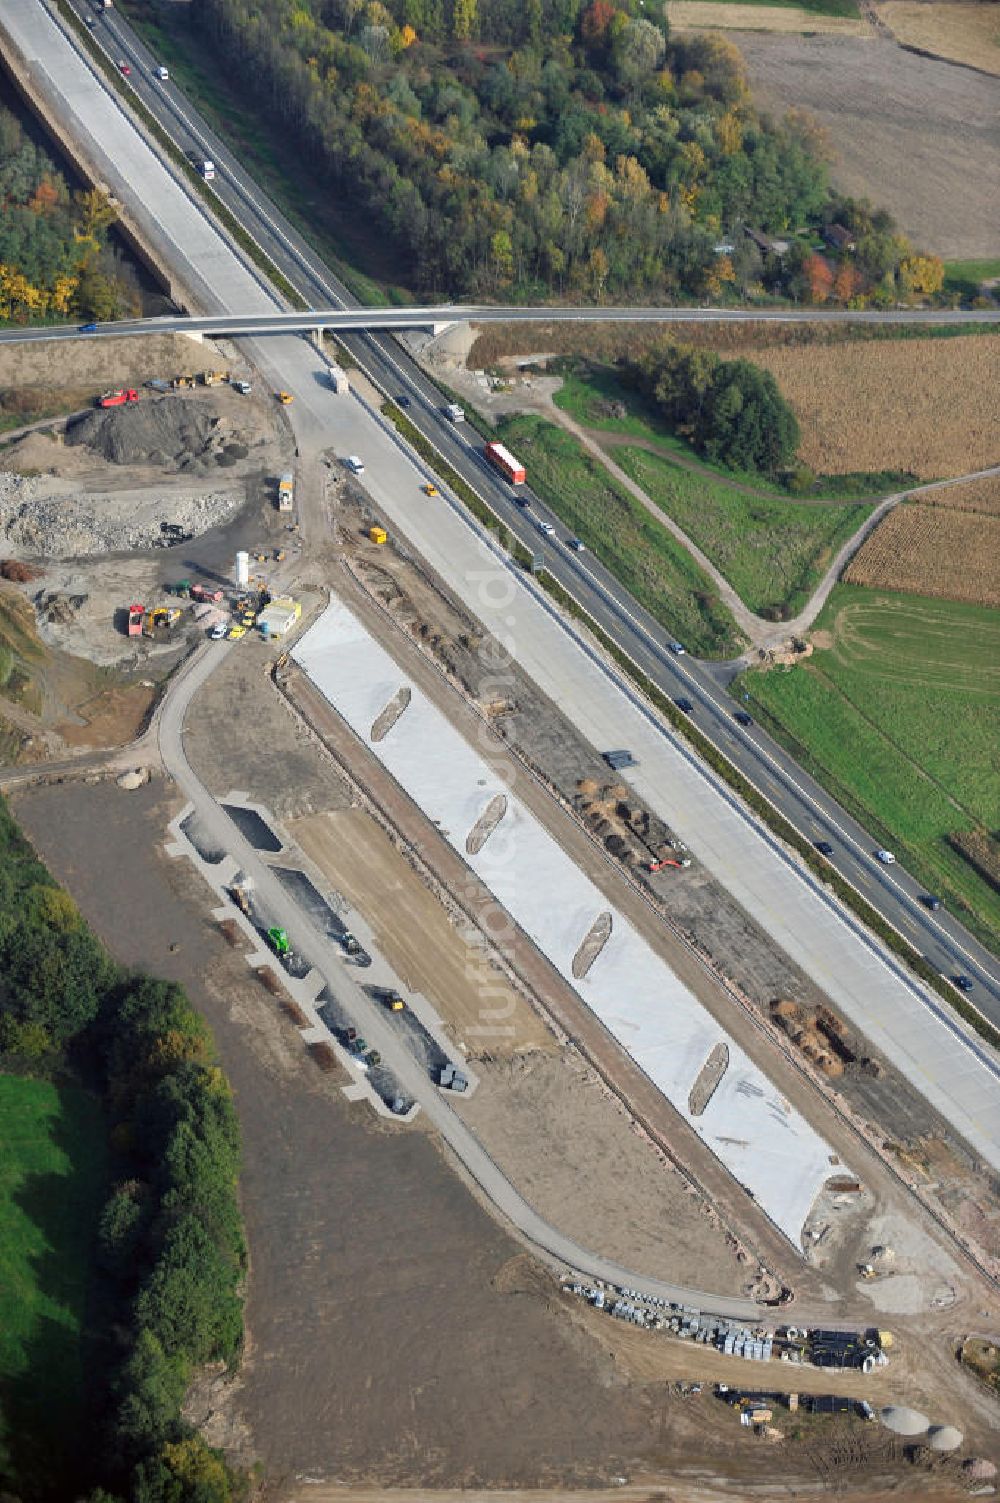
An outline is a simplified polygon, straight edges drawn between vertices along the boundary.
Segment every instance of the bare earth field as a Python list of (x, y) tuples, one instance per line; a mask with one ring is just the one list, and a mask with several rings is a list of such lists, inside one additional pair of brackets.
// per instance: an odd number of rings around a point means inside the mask
[[(329, 1497), (318, 1485), (445, 1488), (601, 1488), (618, 1478), (641, 1478), (659, 1498), (706, 1495), (729, 1483), (731, 1495), (774, 1499), (774, 1454), (706, 1394), (697, 1400), (680, 1396), (675, 1381), (724, 1371), (729, 1381), (749, 1381), (745, 1363), (618, 1328), (558, 1294), (547, 1275), (490, 1219), (422, 1132), (390, 1129), (343, 1101), (336, 1083), (314, 1067), (273, 999), (249, 984), (243, 958), (225, 945), (207, 914), (206, 894), (186, 863), (156, 854), (174, 805), (160, 782), (135, 792), (71, 783), (18, 797), (15, 811), (43, 856), (120, 959), (182, 982), (211, 1024), (236, 1095), (244, 1140), (243, 1196), (250, 1250), (247, 1357), (237, 1378), (201, 1384), (196, 1409), (212, 1442), (229, 1447), (245, 1463), (261, 1457), (269, 1497)], [(817, 1489), (872, 1499), (871, 1478), (913, 1496), (956, 1499), (957, 1469), (948, 1462), (931, 1473), (906, 1461), (904, 1447), (875, 1426), (837, 1420), (790, 1425), (780, 1410), (782, 1497), (814, 1497)], [(903, 1339), (904, 1354), (871, 1385), (872, 1397), (925, 1402), (929, 1413), (949, 1419), (968, 1403), (968, 1384), (931, 1364), (929, 1392), (912, 1371), (923, 1359), (922, 1344)], [(802, 1390), (838, 1391), (847, 1379), (802, 1371)], [(983, 1418), (973, 1404), (965, 1429), (974, 1447), (984, 1444)]]
[(828, 16), (794, 6), (756, 5), (717, 3), (713, 0), (667, 0), (666, 8), (667, 18), (672, 30), (719, 29), (759, 30), (778, 33), (817, 33), (856, 36), (868, 35), (871, 27), (861, 18)]
[(630, 1119), (596, 1074), (574, 1050), (566, 1050), (555, 1057), (538, 1053), (477, 1065), (480, 1083), (474, 1097), (461, 1104), (461, 1112), (496, 1161), (538, 1211), (584, 1245), (600, 1245), (608, 1255), (652, 1276), (667, 1261), (682, 1282), (693, 1284), (710, 1265), (714, 1290), (740, 1295), (748, 1281), (748, 1266), (710, 1208)]
[(1000, 606), (1000, 572), (996, 563), (1000, 555), (1000, 516), (988, 516), (969, 511), (905, 504), (892, 509), (850, 562), (844, 577), (846, 583), (928, 595), (988, 606)]
[(975, 3), (937, 3), (933, 0), (881, 0), (876, 6), (877, 14), (901, 43), (983, 71), (1000, 75), (1000, 16), (995, 0), (979, 0)]
[[(489, 964), (475, 930), (466, 937), (450, 920), (444, 908), (371, 816), (359, 809), (296, 820), (289, 828), (297, 843), (333, 887), (369, 918), (380, 950), (402, 981), (432, 1002), (449, 1034), (476, 1056), (482, 1051), (482, 967)], [(556, 1039), (536, 1012), (496, 970), (490, 976), (489, 1007), (511, 1024), (510, 1040), (496, 1038), (491, 1029), (490, 1052), (501, 1055), (556, 1048)]]
[(745, 32), (732, 35), (746, 59), (755, 102), (779, 115), (792, 106), (810, 111), (829, 132), (836, 157), (832, 176), (838, 189), (888, 208), (903, 231), (920, 247), (949, 259), (992, 257), (999, 251), (996, 206), (1000, 199), (1000, 117), (993, 80), (972, 71), (909, 53), (885, 38), (781, 36)]

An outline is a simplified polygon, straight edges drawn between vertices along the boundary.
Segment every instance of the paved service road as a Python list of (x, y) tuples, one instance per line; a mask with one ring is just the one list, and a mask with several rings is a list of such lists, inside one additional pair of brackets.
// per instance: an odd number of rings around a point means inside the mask
[(431, 1123), (489, 1200), (535, 1249), (561, 1270), (570, 1269), (591, 1278), (740, 1320), (759, 1321), (765, 1312), (753, 1300), (712, 1294), (640, 1275), (584, 1249), (550, 1225), (523, 1199), (414, 1057), (380, 1005), (370, 997), (341, 959), (341, 949), (292, 897), (271, 866), (264, 862), (192, 770), (184, 749), (183, 724), (191, 702), (228, 649), (206, 644), (188, 662), (170, 689), (157, 726), (162, 762), (194, 809), (206, 832), (253, 880), (254, 890), (265, 907), (293, 938), (295, 950), (321, 974), (334, 995), (349, 996), (351, 1013), (364, 1020), (364, 1036), (379, 1052), (408, 1095), (418, 1102)]
[[(714, 873), (861, 1030), (868, 1034), (990, 1162), (1000, 1168), (1000, 1104), (995, 1065), (982, 1047), (825, 895), (821, 885), (746, 815), (678, 738), (661, 726), (620, 676), (598, 660), (533, 585), (488, 547), (468, 513), (444, 495), (432, 503), (419, 492), (420, 471), (393, 433), (357, 398), (333, 397), (319, 355), (301, 338), (278, 336), (257, 343), (255, 352), (273, 384), (296, 392), (294, 421), (301, 445), (362, 453), (368, 467), (365, 482), (387, 520), (399, 526), (488, 626), (505, 640), (513, 633), (516, 656), (596, 747), (633, 744), (643, 764), (631, 774), (640, 791)], [(276, 302), (173, 175), (153, 155), (110, 94), (35, 0), (6, 0), (0, 21), (31, 61), (32, 81), (95, 159), (208, 309), (255, 308), (269, 314)], [(906, 915), (917, 944), (977, 978), (980, 1006), (999, 997), (992, 962), (949, 920), (926, 915), (913, 900), (914, 886), (898, 867), (886, 874), (865, 854), (875, 846), (755, 730), (735, 727), (724, 696), (705, 667), (669, 657), (659, 632), (595, 562), (547, 542), (542, 546), (555, 572), (670, 692), (687, 691), (703, 724), (773, 799), (788, 807), (810, 838), (855, 839), (858, 882), (889, 915)], [(347, 344), (384, 391), (411, 396), (410, 413), (443, 452), (528, 542), (540, 537), (478, 452), (441, 414), (441, 396), (386, 335), (350, 335)], [(328, 304), (336, 298), (310, 252), (297, 250), (283, 230), (275, 238), (313, 300)], [(246, 183), (237, 174), (232, 190), (248, 213)], [(228, 180), (228, 160), (211, 140), (211, 152)], [(500, 604), (489, 595), (490, 580), (500, 587)]]

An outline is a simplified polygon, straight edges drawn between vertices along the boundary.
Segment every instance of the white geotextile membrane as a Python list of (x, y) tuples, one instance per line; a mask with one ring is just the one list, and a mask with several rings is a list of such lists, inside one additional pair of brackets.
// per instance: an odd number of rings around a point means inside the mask
[[(417, 804), (675, 1108), (797, 1248), (804, 1221), (823, 1182), (842, 1167), (829, 1148), (622, 916), (618, 913), (529, 811), (508, 794), (506, 784), (419, 689), (408, 683), (401, 669), (344, 605), (334, 601), (293, 650), (293, 656), (332, 705)], [(689, 1112), (688, 1095), (712, 1048), (720, 1042), (729, 1048), (729, 1065), (702, 1115)], [(572, 960), (597, 917), (611, 911), (611, 936), (583, 979), (573, 978)], [(507, 810), (477, 855), (468, 855), (465, 842), (474, 825), (497, 794), (507, 795)], [(381, 741), (371, 741), (372, 725), (400, 689), (409, 686), (412, 699)]]

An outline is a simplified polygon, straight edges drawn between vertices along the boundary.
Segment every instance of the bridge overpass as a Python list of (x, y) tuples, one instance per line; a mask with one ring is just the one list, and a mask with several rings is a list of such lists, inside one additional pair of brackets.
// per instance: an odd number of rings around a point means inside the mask
[(330, 330), (339, 333), (418, 330), (437, 331), (457, 323), (526, 322), (651, 322), (664, 324), (713, 323), (777, 323), (957, 326), (1000, 324), (1000, 308), (966, 310), (905, 308), (884, 311), (839, 309), (575, 306), (540, 307), (447, 304), (388, 308), (330, 307), (260, 313), (219, 313), (195, 317), (171, 316), (94, 324), (7, 329), (0, 332), (0, 343), (24, 342), (109, 336), (132, 336), (178, 332), (189, 335), (254, 336)]

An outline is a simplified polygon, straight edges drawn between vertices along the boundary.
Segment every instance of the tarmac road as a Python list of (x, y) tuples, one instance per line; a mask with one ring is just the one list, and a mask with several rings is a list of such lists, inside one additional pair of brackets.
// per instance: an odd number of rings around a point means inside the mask
[[(479, 436), (443, 416), (441, 394), (390, 332), (348, 333), (343, 342), (377, 387), (396, 400), (403, 396), (409, 418), (499, 515), (524, 546), (543, 555), (548, 570), (667, 695), (693, 701), (695, 723), (806, 839), (833, 844), (832, 866), (944, 976), (967, 975), (975, 985), (969, 1001), (1000, 1028), (1000, 962), (946, 910), (931, 911), (922, 900), (925, 889), (899, 864), (886, 869), (873, 858), (880, 844), (759, 727), (741, 728), (735, 723), (723, 669), (668, 653), (662, 628), (591, 555), (578, 555), (565, 547), (565, 527), (526, 486), (514, 492), (483, 459)], [(94, 34), (109, 56), (131, 64), (130, 85), (182, 149), (195, 149), (212, 159), (217, 170), (213, 189), (246, 226), (287, 277), (317, 307), (388, 325), (415, 319), (420, 326), (459, 317), (587, 320), (594, 309), (516, 310), (500, 315), (496, 307), (364, 310), (280, 214), (174, 84), (159, 84), (153, 75), (157, 60), (118, 11), (99, 16)], [(796, 321), (854, 319), (860, 315), (847, 311), (764, 310), (760, 311), (689, 309), (597, 309), (598, 318), (694, 321), (759, 318)], [(1000, 309), (965, 312), (902, 310), (864, 315), (864, 321), (999, 322)], [(288, 315), (268, 313), (250, 319), (258, 328), (287, 326)], [(537, 530), (539, 520), (555, 528), (550, 541)], [(267, 340), (259, 347), (263, 358), (272, 353)], [(41, 336), (51, 331), (17, 331)]]

